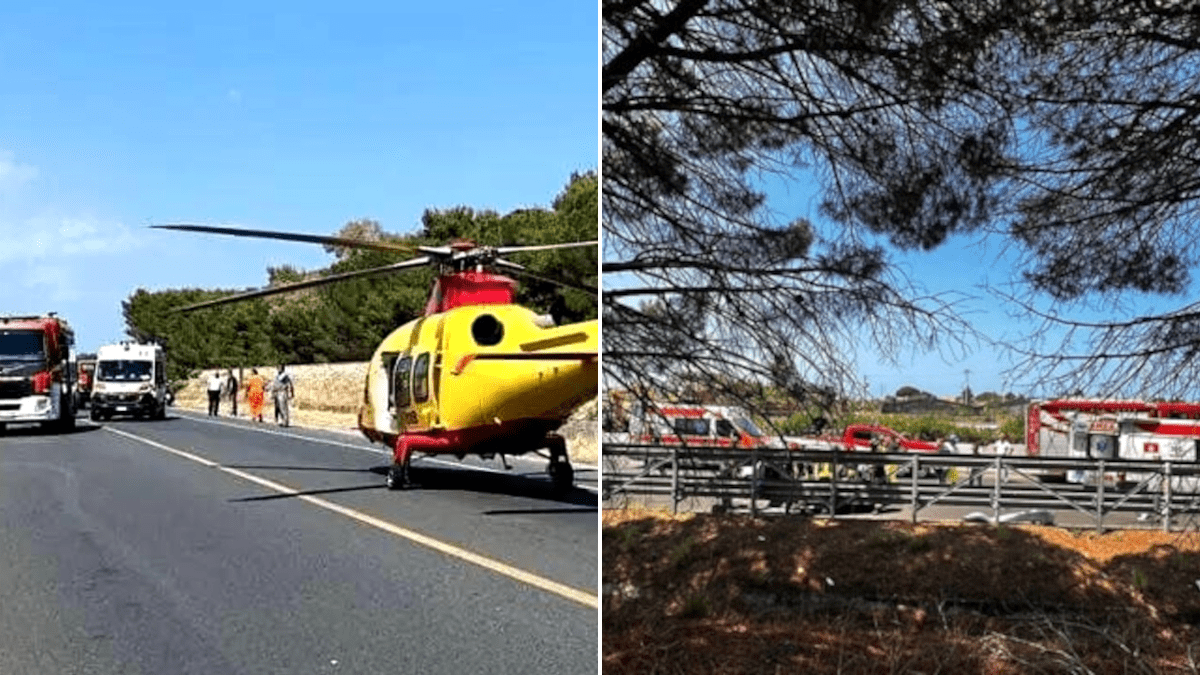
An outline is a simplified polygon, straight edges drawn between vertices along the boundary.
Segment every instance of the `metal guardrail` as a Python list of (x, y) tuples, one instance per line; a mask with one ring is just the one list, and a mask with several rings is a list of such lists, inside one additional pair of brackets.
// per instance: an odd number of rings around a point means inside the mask
[[(831, 518), (856, 508), (878, 509), (880, 505), (907, 506), (913, 523), (919, 520), (922, 510), (935, 505), (978, 507), (990, 512), (989, 520), (1001, 523), (1003, 509), (1061, 510), (1070, 509), (1090, 518), (1098, 531), (1104, 529), (1109, 515), (1131, 512), (1158, 522), (1163, 530), (1200, 528), (1200, 462), (1157, 462), (1114, 459), (1050, 458), (979, 455), (857, 452), (853, 451), (720, 448), (631, 444), (602, 444), (603, 498), (611, 504), (633, 495), (669, 496), (673, 510), (688, 499), (708, 498), (717, 509), (747, 508), (755, 515), (766, 508), (828, 514)], [(1049, 475), (1073, 473), (1078, 482), (1043, 480)]]

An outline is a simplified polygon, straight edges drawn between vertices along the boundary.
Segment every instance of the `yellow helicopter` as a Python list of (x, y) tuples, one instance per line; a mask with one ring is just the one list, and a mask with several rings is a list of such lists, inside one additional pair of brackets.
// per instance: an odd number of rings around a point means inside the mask
[(548, 472), (555, 490), (567, 490), (575, 483), (564, 438), (555, 432), (575, 409), (598, 394), (598, 322), (594, 320), (557, 326), (551, 317), (514, 304), (517, 283), (511, 278), (483, 270), (485, 266), (522, 272), (525, 268), (500, 257), (511, 253), (597, 245), (596, 241), (530, 246), (489, 247), (461, 241), (442, 247), (410, 246), (319, 235), (171, 223), (153, 228), (305, 242), (376, 250), (418, 252), (421, 256), (385, 266), (241, 293), (179, 309), (186, 311), (303, 289), (348, 279), (433, 265), (440, 269), (423, 316), (395, 329), (378, 346), (368, 366), (358, 424), (366, 438), (392, 447), (393, 461), (386, 476), (389, 490), (411, 486), (409, 467), (414, 454), (494, 457), (548, 450)]

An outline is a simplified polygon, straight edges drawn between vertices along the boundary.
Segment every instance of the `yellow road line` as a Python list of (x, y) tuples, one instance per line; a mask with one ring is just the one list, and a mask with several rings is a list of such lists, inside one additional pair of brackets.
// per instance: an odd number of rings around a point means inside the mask
[(303, 494), (297, 489), (233, 468), (225, 466), (196, 454), (174, 448), (152, 440), (105, 425), (106, 430), (116, 434), (248, 481), (284, 495), (292, 496), (316, 506), (339, 514), (363, 524), (403, 538), (451, 557), (459, 559), (496, 573), (594, 609), (598, 609), (598, 599), (596, 595), (560, 583), (428, 536), (356, 510), (310, 495)]

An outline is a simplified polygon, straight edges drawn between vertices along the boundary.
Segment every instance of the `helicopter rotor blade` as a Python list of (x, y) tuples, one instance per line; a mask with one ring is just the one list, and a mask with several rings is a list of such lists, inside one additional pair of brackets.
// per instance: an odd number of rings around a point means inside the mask
[(497, 255), (506, 255), (510, 253), (519, 252), (547, 250), (597, 245), (599, 241), (582, 241), (580, 242), (574, 242), (554, 244), (519, 246), (497, 247), (495, 250)]
[(316, 287), (349, 279), (384, 274), (429, 265), (432, 261), (429, 257), (423, 256), (385, 266), (336, 274), (328, 276), (284, 285), (240, 293), (213, 300), (177, 308), (171, 310), (177, 312), (186, 312), (251, 299), (279, 294)]
[(498, 259), (492, 263), (497, 266), (522, 276), (563, 287), (581, 291), (594, 296), (597, 292), (597, 288), (590, 288), (572, 283), (541, 276), (528, 271), (524, 266), (506, 260)]
[(348, 238), (266, 230), (260, 230), (187, 224), (165, 224), (149, 226), (152, 228), (256, 238), (261, 238), (319, 244), (380, 251), (409, 253), (418, 252), (442, 256), (450, 254), (448, 249), (417, 246), (384, 242), (367, 241)]

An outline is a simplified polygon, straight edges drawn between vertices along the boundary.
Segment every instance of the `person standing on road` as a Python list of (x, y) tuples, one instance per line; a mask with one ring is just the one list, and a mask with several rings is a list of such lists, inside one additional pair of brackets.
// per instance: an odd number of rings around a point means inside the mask
[(266, 383), (263, 377), (259, 375), (257, 369), (253, 369), (251, 374), (246, 381), (247, 400), (250, 407), (250, 416), (253, 421), (263, 422), (262, 414), (265, 401), (265, 389)]
[(231, 369), (227, 369), (225, 392), (230, 401), (231, 416), (237, 418), (237, 412), (238, 382), (234, 376)]
[(208, 407), (208, 416), (218, 416), (220, 399), (223, 384), (218, 370), (213, 370), (207, 381)]
[[(1008, 439), (1007, 435), (1002, 435), (996, 444), (995, 449), (996, 454), (1002, 457), (1009, 457), (1013, 451), (1013, 447), (1011, 443)], [(1007, 482), (1009, 471), (1008, 466), (1004, 464), (1004, 460), (1001, 460), (1001, 475), (999, 479), (1001, 483)]]
[(282, 363), (271, 386), (275, 409), (275, 422), (285, 427), (290, 426), (290, 417), (289, 404), (294, 395), (294, 387), (292, 378), (286, 371), (286, 366)]

